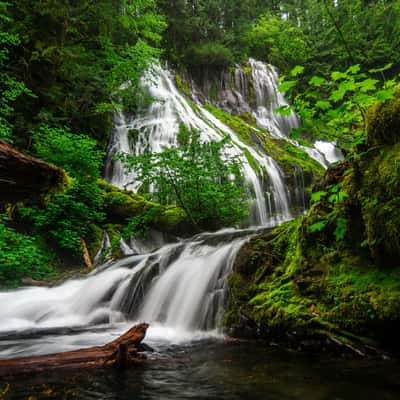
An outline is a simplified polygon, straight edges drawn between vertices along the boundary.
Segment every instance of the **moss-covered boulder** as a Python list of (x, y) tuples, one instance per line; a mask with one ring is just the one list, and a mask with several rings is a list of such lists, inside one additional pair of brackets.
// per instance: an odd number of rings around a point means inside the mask
[(146, 214), (151, 214), (151, 218), (148, 222), (151, 227), (162, 232), (178, 235), (186, 235), (191, 232), (191, 229), (184, 212), (179, 208), (175, 206), (162, 206), (156, 203), (146, 200), (143, 196), (133, 193), (132, 191), (120, 189), (104, 181), (100, 180), (99, 185), (102, 191), (104, 200), (104, 204), (106, 215), (106, 223), (118, 224), (123, 225), (128, 223), (131, 218)]
[(398, 265), (400, 257), (400, 142), (393, 146), (383, 146), (376, 150), (374, 157), (366, 156), (362, 157), (359, 163), (359, 167), (363, 172), (360, 180), (359, 197), (365, 229), (365, 239), (371, 251), (374, 260), (383, 266)]
[(370, 113), (368, 124), (368, 134), (367, 141), (370, 146), (388, 145), (392, 145), (400, 142), (400, 90), (395, 99), (388, 101), (373, 108)]

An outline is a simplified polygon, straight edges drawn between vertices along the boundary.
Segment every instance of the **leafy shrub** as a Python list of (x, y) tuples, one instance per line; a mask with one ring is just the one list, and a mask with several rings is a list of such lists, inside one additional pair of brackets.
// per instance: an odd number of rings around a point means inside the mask
[(39, 243), (38, 238), (19, 233), (6, 225), (6, 218), (2, 215), (0, 218), (0, 281), (3, 285), (10, 286), (18, 284), (22, 278), (27, 277), (35, 279), (42, 279), (52, 275), (54, 271), (52, 264), (55, 256), (46, 250)]
[(88, 233), (90, 224), (102, 222), (103, 216), (103, 200), (102, 193), (97, 184), (97, 179), (100, 175), (103, 153), (97, 150), (95, 141), (84, 135), (73, 134), (67, 129), (51, 128), (43, 125), (34, 135), (34, 146), (37, 156), (64, 169), (72, 176), (73, 180), (68, 189), (63, 193), (55, 195), (45, 207), (20, 208), (21, 215), (29, 220), (37, 230), (41, 232), (54, 241), (59, 248), (71, 251), (77, 254), (81, 251), (81, 241)]
[[(235, 157), (227, 157), (226, 150), (229, 143), (227, 138), (219, 142), (213, 141), (206, 143), (201, 142), (198, 133), (192, 131), (178, 148), (167, 148), (159, 153), (146, 153), (141, 156), (134, 156), (124, 155), (120, 157), (126, 162), (126, 168), (135, 172), (145, 188), (152, 186), (155, 190), (151, 195), (153, 200), (163, 204), (176, 204), (183, 210), (188, 219), (196, 229), (210, 229), (239, 224), (248, 214), (248, 194), (244, 185), (240, 163)], [(132, 225), (143, 225), (143, 220), (134, 220)]]

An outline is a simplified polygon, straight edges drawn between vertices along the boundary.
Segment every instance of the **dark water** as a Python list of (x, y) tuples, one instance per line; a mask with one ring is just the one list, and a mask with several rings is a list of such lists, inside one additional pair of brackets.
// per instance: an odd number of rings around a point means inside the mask
[[(156, 353), (152, 353), (144, 363), (124, 371), (111, 370), (58, 375), (54, 374), (47, 374), (31, 379), (11, 383), (6, 399), (116, 399), (120, 400), (165, 399), (230, 399), (250, 400), (255, 399), (278, 400), (290, 399), (315, 400), (396, 400), (400, 399), (400, 362), (392, 360), (334, 360), (325, 356), (311, 356), (254, 343), (242, 342), (201, 341), (192, 344), (176, 346), (165, 346)], [(5, 387), (7, 383), (1, 383), (1, 387)]]

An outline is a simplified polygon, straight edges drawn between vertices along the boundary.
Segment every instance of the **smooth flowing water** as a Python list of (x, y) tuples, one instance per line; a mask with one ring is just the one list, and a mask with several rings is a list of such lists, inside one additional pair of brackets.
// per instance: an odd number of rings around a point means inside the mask
[[(148, 334), (149, 339), (161, 337), (177, 343), (195, 338), (221, 335), (220, 328), (229, 295), (227, 278), (232, 269), (236, 254), (243, 243), (259, 230), (255, 229), (242, 230), (227, 229), (214, 233), (204, 233), (187, 240), (165, 245), (156, 251), (141, 255), (133, 255), (115, 262), (107, 262), (85, 278), (71, 280), (52, 288), (40, 287), (24, 288), (14, 291), (0, 292), (0, 338), (8, 339), (0, 344), (0, 359), (24, 355), (43, 354), (91, 346), (112, 340), (113, 336), (120, 334), (135, 322), (144, 321), (152, 324)], [(23, 338), (34, 336), (35, 341), (24, 341)], [(70, 336), (67, 332), (80, 332)]]

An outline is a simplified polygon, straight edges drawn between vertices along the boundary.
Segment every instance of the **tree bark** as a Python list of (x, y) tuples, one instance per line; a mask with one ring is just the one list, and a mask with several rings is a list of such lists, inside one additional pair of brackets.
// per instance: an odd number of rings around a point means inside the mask
[(108, 344), (101, 346), (67, 352), (53, 354), (49, 355), (26, 357), (7, 360), (0, 360), (0, 378), (5, 377), (13, 378), (22, 375), (29, 375), (49, 371), (57, 371), (87, 369), (104, 368), (111, 367), (124, 368), (129, 365), (138, 361), (139, 345), (144, 338), (149, 324), (143, 323), (133, 327), (121, 336)]
[(66, 179), (66, 175), (62, 170), (43, 161), (24, 154), (16, 150), (7, 143), (0, 141), (0, 204), (15, 203), (19, 201), (28, 200), (36, 202), (40, 200), (41, 196), (62, 186)]
[(81, 240), (82, 253), (85, 264), (87, 268), (88, 273), (89, 272), (92, 270), (93, 270), (93, 265), (87, 246), (85, 241), (82, 237)]

